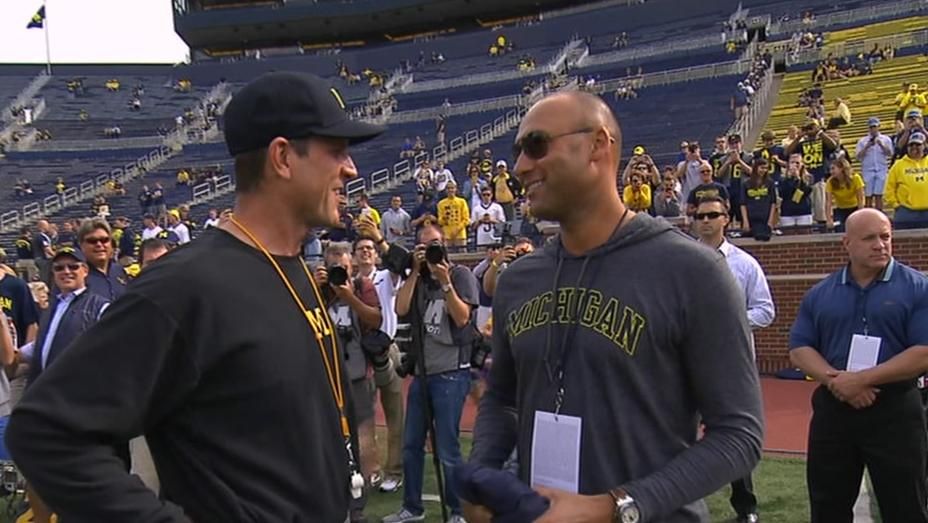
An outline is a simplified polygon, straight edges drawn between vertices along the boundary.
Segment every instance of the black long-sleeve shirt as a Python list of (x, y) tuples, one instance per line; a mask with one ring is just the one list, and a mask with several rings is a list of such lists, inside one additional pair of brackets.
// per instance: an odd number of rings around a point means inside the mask
[[(348, 505), (348, 469), (337, 411), (313, 332), (265, 256), (221, 230), (211, 228), (197, 240), (161, 258), (140, 276), (95, 325), (31, 386), (12, 416), (6, 438), (18, 466), (48, 504), (66, 521), (89, 522), (257, 521), (318, 522), (345, 521)], [(138, 478), (128, 475), (112, 448), (140, 434), (146, 435), (161, 480), (163, 501), (158, 499)], [(318, 306), (298, 258), (277, 258), (309, 309)]]

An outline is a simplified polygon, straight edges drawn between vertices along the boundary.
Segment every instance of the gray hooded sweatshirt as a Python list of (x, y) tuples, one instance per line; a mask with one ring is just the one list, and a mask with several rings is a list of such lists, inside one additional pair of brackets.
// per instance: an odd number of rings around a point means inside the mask
[[(534, 412), (554, 412), (559, 368), (563, 368), (564, 397), (560, 413), (582, 418), (579, 487), (580, 494), (602, 494), (621, 485), (638, 503), (644, 522), (709, 522), (703, 498), (728, 483), (751, 472), (759, 460), (763, 435), (762, 409), (758, 375), (751, 351), (743, 298), (722, 256), (683, 235), (664, 221), (639, 213), (604, 245), (582, 256), (568, 255), (557, 238), (535, 253), (517, 260), (501, 275), (493, 305), (493, 365), (489, 377), (489, 388), (479, 408), (471, 461), (500, 469), (515, 447), (518, 451), (521, 480), (530, 482)], [(705, 423), (705, 437), (696, 441), (699, 422)]]

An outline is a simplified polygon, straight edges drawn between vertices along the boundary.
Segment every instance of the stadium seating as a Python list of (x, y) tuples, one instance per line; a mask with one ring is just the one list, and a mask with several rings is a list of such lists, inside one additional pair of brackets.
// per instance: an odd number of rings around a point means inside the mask
[[(893, 104), (893, 100), (904, 81), (926, 80), (925, 70), (928, 65), (928, 58), (918, 55), (894, 58), (894, 60), (877, 64), (871, 75), (826, 82), (823, 86), (826, 108), (831, 112), (834, 99), (838, 97), (848, 100), (853, 119), (852, 124), (840, 128), (843, 143), (848, 148), (867, 132), (866, 126), (867, 118), (873, 116), (879, 117), (884, 123), (883, 132), (889, 135), (896, 110)], [(779, 92), (778, 99), (767, 123), (767, 127), (783, 137), (790, 125), (801, 125), (805, 120), (806, 108), (797, 106), (798, 97), (800, 93), (812, 86), (811, 71), (800, 71), (786, 74)]]
[(924, 29), (928, 26), (928, 16), (917, 16), (876, 23), (858, 27), (835, 31), (830, 31), (825, 39), (826, 46), (841, 43), (886, 37)]
[[(103, 129), (119, 125), (122, 137), (155, 136), (159, 127), (173, 129), (175, 117), (184, 113), (186, 109), (194, 109), (200, 97), (213, 85), (195, 86), (191, 92), (184, 93), (175, 91), (169, 78), (154, 76), (124, 76), (115, 74), (111, 76), (83, 76), (83, 94), (76, 95), (68, 92), (67, 85), (69, 77), (54, 77), (40, 92), (40, 96), (45, 97), (47, 109), (42, 118), (35, 123), (36, 127), (49, 130), (55, 140), (93, 140), (103, 138)], [(133, 97), (133, 91), (138, 84), (144, 87), (144, 94), (140, 97), (142, 104), (140, 111), (131, 111), (128, 106)], [(121, 86), (119, 91), (111, 92), (104, 87), (104, 83), (111, 78), (119, 79)], [(88, 121), (81, 121), (78, 114), (85, 110), (89, 117)]]
[(0, 76), (0, 109), (7, 107), (16, 97), (22, 90), (28, 84), (29, 80), (20, 76)]

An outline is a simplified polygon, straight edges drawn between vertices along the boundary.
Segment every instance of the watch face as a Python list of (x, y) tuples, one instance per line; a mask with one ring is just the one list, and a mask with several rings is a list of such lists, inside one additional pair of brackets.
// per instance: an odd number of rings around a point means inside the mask
[(621, 515), (621, 523), (639, 523), (640, 519), (640, 514), (636, 505), (630, 505), (623, 508)]

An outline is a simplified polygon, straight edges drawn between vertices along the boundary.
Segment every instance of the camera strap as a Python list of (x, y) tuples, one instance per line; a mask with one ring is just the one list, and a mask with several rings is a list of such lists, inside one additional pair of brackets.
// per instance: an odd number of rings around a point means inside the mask
[[(325, 312), (318, 317), (309, 310), (296, 292), (291, 282), (275, 259), (259, 240), (231, 214), (228, 219), (246, 235), (263, 254), (276, 271), (281, 280), (291, 295), (314, 335), (324, 364), (329, 385), (335, 402), (340, 422), (340, 426), (346, 448), (347, 460), (350, 473), (352, 496), (356, 498), (360, 497), (360, 492), (355, 496), (357, 489), (355, 485), (360, 474), (360, 467), (354, 455), (351, 442), (351, 432), (346, 413), (344, 388), (342, 382), (340, 360), (341, 356), (336, 339), (336, 330), (325, 307), (325, 301), (305, 263), (300, 264), (312, 288), (318, 304)], [(326, 337), (330, 342), (330, 351), (326, 347)], [(331, 351), (331, 360), (327, 352)], [(363, 476), (361, 479), (363, 488)]]

